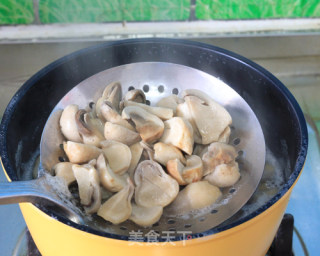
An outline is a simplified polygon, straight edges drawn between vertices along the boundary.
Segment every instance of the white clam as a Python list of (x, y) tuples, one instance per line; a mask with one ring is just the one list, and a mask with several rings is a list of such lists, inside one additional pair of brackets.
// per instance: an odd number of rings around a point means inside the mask
[(130, 217), (132, 212), (131, 199), (133, 195), (134, 191), (134, 187), (129, 178), (127, 184), (121, 191), (120, 191), (115, 194), (102, 204), (97, 213), (98, 215), (106, 220), (111, 222), (114, 224), (118, 224), (125, 221), (126, 220)]

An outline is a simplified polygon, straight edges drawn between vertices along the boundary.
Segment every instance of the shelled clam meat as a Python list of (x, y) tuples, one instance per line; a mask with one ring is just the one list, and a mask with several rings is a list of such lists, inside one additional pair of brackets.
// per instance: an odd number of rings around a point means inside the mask
[(236, 159), (237, 153), (234, 147), (228, 144), (232, 119), (227, 110), (202, 91), (192, 89), (183, 91), (180, 98), (174, 94), (163, 98), (153, 106), (147, 105), (146, 97), (143, 91), (138, 89), (129, 90), (122, 98), (122, 90), (120, 82), (114, 82), (107, 86), (98, 100), (94, 103), (90, 103), (86, 109), (81, 109), (75, 104), (68, 105), (63, 111), (60, 120), (61, 131), (65, 138), (63, 148), (68, 160), (57, 164), (53, 168), (54, 174), (64, 179), (68, 186), (77, 185), (81, 205), (87, 214), (96, 214), (107, 221), (117, 224), (129, 220), (143, 227), (150, 226), (159, 220), (165, 207), (173, 208), (178, 213), (184, 213), (204, 208), (218, 202), (222, 194), (220, 188), (233, 186), (240, 178), (239, 168)]

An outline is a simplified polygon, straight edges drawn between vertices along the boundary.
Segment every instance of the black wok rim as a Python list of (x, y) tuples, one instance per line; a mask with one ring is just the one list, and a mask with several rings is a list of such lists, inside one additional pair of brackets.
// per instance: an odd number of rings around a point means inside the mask
[[(63, 63), (85, 53), (89, 53), (101, 48), (137, 43), (160, 43), (181, 44), (198, 48), (204, 48), (215, 51), (232, 58), (236, 59), (249, 66), (272, 82), (278, 90), (295, 111), (297, 115), (301, 138), (300, 143), (300, 148), (293, 171), (290, 176), (287, 182), (278, 193), (265, 204), (252, 213), (230, 224), (213, 228), (201, 233), (190, 234), (192, 238), (197, 238), (212, 235), (223, 231), (228, 230), (240, 225), (261, 214), (273, 205), (287, 193), (297, 179), (303, 168), (307, 153), (308, 143), (308, 135), (306, 123), (303, 113), (298, 103), (288, 89), (273, 75), (268, 71), (252, 61), (244, 57), (230, 51), (218, 47), (197, 42), (177, 39), (151, 38), (145, 39), (131, 39), (105, 43), (80, 50), (65, 56), (59, 59), (40, 70), (27, 81), (22, 86), (16, 93), (8, 104), (1, 121), (0, 128), (0, 154), (4, 170), (11, 179), (14, 172), (14, 168), (10, 163), (7, 150), (7, 146), (6, 135), (8, 127), (17, 103), (36, 82), (39, 79)], [(47, 209), (41, 209), (41, 210), (65, 224), (82, 231), (101, 236), (115, 239), (128, 241), (129, 237), (95, 230), (89, 227), (71, 222), (63, 217), (55, 215)], [(171, 241), (183, 240), (184, 236), (178, 236)]]

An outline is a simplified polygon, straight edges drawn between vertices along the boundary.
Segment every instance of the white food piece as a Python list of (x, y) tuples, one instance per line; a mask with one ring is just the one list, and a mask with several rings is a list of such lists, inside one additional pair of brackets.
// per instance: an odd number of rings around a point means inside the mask
[(128, 106), (123, 109), (122, 114), (122, 118), (129, 120), (131, 120), (135, 125), (136, 130), (138, 131), (141, 137), (145, 142), (150, 143), (154, 142), (159, 139), (162, 135), (164, 129), (164, 125), (161, 119), (154, 115), (139, 107), (135, 106)]
[(145, 104), (146, 102), (146, 97), (143, 91), (139, 89), (135, 89), (128, 91), (125, 95), (125, 96), (123, 100), (126, 101), (133, 101), (138, 103), (142, 103)]
[(201, 179), (203, 175), (203, 167), (202, 162), (200, 157), (196, 155), (186, 156), (186, 166), (185, 166), (177, 159), (169, 160), (167, 164), (167, 170), (170, 175), (174, 178), (176, 179), (179, 184), (180, 185), (184, 185), (201, 180)]
[(159, 164), (153, 161), (149, 160), (145, 160), (138, 165), (134, 175), (135, 185), (136, 183), (135, 197), (135, 201), (138, 205), (146, 207), (160, 206), (164, 207), (169, 204), (174, 200), (177, 195), (179, 191), (179, 186), (176, 180), (171, 177), (172, 176), (167, 175)]
[(180, 117), (174, 117), (164, 122), (164, 126), (165, 126), (163, 134), (161, 138), (160, 137), (160, 141), (166, 144), (170, 144), (180, 149), (186, 153), (190, 155), (192, 154), (194, 141), (193, 136), (193, 130), (191, 125), (187, 120)]
[(96, 118), (93, 117), (84, 110), (78, 110), (76, 114), (76, 122), (78, 130), (82, 138), (84, 144), (86, 144), (93, 145), (99, 147), (100, 143), (104, 138), (103, 133), (101, 133), (102, 128), (103, 124), (100, 119)]
[(60, 118), (60, 125), (62, 134), (67, 138), (65, 139), (75, 142), (82, 142), (82, 140), (78, 131), (78, 130), (75, 117), (78, 110), (79, 110), (78, 106), (74, 104), (69, 104), (63, 111)]
[(231, 130), (229, 126), (220, 134), (218, 141), (218, 142), (227, 143), (229, 142), (230, 134), (231, 134)]
[(106, 122), (105, 124), (104, 131), (104, 135), (107, 140), (114, 140), (120, 142), (129, 146), (138, 142), (141, 140), (140, 134), (136, 132), (126, 128), (120, 125), (111, 123), (112, 122)]
[(214, 171), (205, 177), (205, 180), (209, 181), (211, 184), (222, 188), (227, 187), (233, 186), (239, 179), (240, 178), (240, 174), (238, 164), (237, 162), (231, 162), (233, 163), (226, 164), (222, 164), (217, 166)]
[(109, 122), (120, 125), (130, 130), (134, 131), (134, 128), (129, 123), (127, 120), (122, 119), (121, 115), (114, 109), (111, 103), (107, 101), (103, 101), (100, 106), (100, 110), (101, 114), (106, 121)]
[(112, 192), (117, 192), (121, 190), (126, 186), (127, 182), (128, 175), (127, 174), (121, 175), (119, 175), (113, 172), (106, 160), (103, 154), (102, 154), (98, 157), (97, 162), (97, 168), (99, 172), (100, 180), (100, 181), (103, 186), (103, 187)]
[(177, 197), (172, 204), (168, 207), (168, 213), (173, 214), (184, 214), (191, 211), (201, 209), (212, 205), (219, 200), (222, 194), (219, 188), (211, 184), (207, 181), (197, 181), (199, 182), (191, 183), (182, 190), (179, 193)]
[(102, 150), (103, 153), (106, 158), (109, 165), (113, 172), (120, 175), (124, 174), (128, 169), (130, 165), (132, 157), (130, 148), (126, 145), (120, 142), (119, 142), (112, 140), (106, 140), (101, 142)]
[(142, 145), (138, 142), (130, 146), (130, 149), (132, 157), (131, 160), (130, 165), (127, 172), (128, 173), (131, 180), (135, 179), (134, 178), (134, 173), (141, 157), (142, 155), (143, 149)]
[(74, 175), (78, 184), (79, 192), (81, 203), (84, 207), (86, 213), (91, 214), (97, 212), (100, 207), (101, 203), (101, 194), (99, 176), (97, 170), (92, 166), (88, 164), (82, 165), (73, 164), (72, 168)]
[(76, 164), (85, 163), (91, 160), (92, 159), (97, 158), (101, 152), (101, 149), (97, 148), (96, 146), (79, 143), (69, 141), (63, 143), (63, 147), (66, 154), (70, 162)]
[(127, 184), (122, 190), (115, 194), (104, 203), (103, 203), (99, 209), (97, 214), (101, 217), (108, 221), (112, 222), (114, 224), (118, 224), (125, 221), (126, 220), (130, 217), (132, 212), (131, 199), (133, 195), (134, 191), (134, 187), (129, 178)]
[(234, 162), (238, 154), (237, 154), (236, 150), (233, 146), (223, 143), (217, 142), (216, 142), (209, 144), (208, 151), (202, 155), (202, 160), (204, 168), (204, 175), (207, 175), (213, 172), (218, 165), (223, 164)]
[(159, 142), (155, 144), (153, 148), (154, 150), (154, 160), (165, 166), (166, 166), (168, 161), (172, 159), (178, 159), (183, 163), (185, 163), (185, 159), (183, 155), (179, 149), (171, 145), (166, 144), (161, 142)]
[(73, 163), (67, 162), (59, 162), (61, 163), (57, 163), (53, 168), (53, 170), (56, 176), (59, 177), (63, 178), (68, 186), (76, 180), (74, 175), (73, 172), (72, 167)]
[(145, 227), (151, 226), (159, 220), (163, 212), (163, 207), (159, 206), (150, 207), (146, 207), (140, 206), (134, 203), (132, 203), (132, 211), (131, 215), (129, 219), (138, 225)]
[(156, 116), (163, 120), (167, 120), (173, 117), (173, 110), (169, 108), (157, 107), (148, 106), (148, 105), (142, 103), (138, 103), (133, 101), (124, 101), (124, 105), (125, 107), (130, 106), (135, 106), (139, 107)]
[(178, 97), (177, 95), (173, 94), (172, 95), (165, 97), (164, 97), (158, 101), (159, 102), (155, 105), (158, 107), (169, 108), (173, 110), (173, 114), (176, 115), (176, 111), (178, 104), (183, 103), (183, 100)]

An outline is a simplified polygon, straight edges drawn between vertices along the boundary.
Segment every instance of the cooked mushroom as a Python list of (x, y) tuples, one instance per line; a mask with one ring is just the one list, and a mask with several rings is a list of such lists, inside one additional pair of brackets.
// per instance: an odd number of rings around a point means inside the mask
[(203, 175), (203, 167), (202, 162), (200, 157), (196, 155), (186, 156), (186, 166), (185, 166), (177, 159), (175, 159), (168, 161), (167, 166), (167, 170), (170, 175), (175, 178), (180, 185), (184, 185), (201, 180), (201, 179)]
[(74, 104), (69, 104), (63, 111), (61, 115), (60, 120), (61, 131), (62, 133), (66, 138), (68, 140), (76, 142), (82, 142), (82, 140), (78, 131), (78, 130), (75, 117), (78, 110), (78, 106)]
[(126, 120), (122, 119), (121, 115), (114, 109), (111, 103), (105, 100), (101, 103), (100, 108), (101, 114), (107, 122), (109, 122), (120, 125), (124, 127), (134, 131), (134, 129), (130, 123)]
[(183, 163), (185, 163), (185, 159), (183, 155), (179, 149), (171, 145), (166, 144), (161, 142), (159, 142), (154, 145), (154, 160), (165, 166), (166, 166), (168, 161), (172, 159), (178, 159)]
[(143, 151), (143, 148), (140, 143), (136, 143), (132, 145), (131, 144), (130, 149), (132, 157), (131, 160), (130, 165), (127, 172), (132, 180), (134, 179), (134, 173), (140, 159)]
[(132, 203), (132, 211), (131, 215), (129, 219), (138, 225), (142, 226), (143, 227), (147, 227), (152, 225), (157, 222), (160, 218), (163, 212), (163, 207), (159, 206), (149, 207), (145, 207), (137, 205), (134, 203)]
[(101, 111), (101, 106), (105, 100), (111, 103), (111, 104), (116, 111), (119, 111), (119, 104), (121, 100), (122, 96), (121, 85), (119, 82), (114, 82), (108, 85), (107, 85), (103, 92), (101, 97), (98, 100), (95, 105), (95, 111), (98, 117), (99, 118), (103, 120), (103, 117)]
[(179, 193), (177, 197), (173, 202), (168, 208), (167, 210), (169, 214), (184, 214), (191, 211), (201, 209), (213, 205), (220, 198), (222, 194), (219, 188), (211, 184), (207, 181), (197, 181), (199, 182), (191, 183), (182, 190)]
[(220, 187), (228, 187), (232, 186), (239, 180), (240, 176), (239, 168), (237, 162), (232, 162), (228, 164), (223, 164), (216, 166), (215, 170), (204, 178), (207, 180), (213, 185)]
[(140, 135), (136, 132), (128, 129), (120, 125), (115, 124), (108, 122), (105, 123), (104, 131), (104, 135), (106, 139), (110, 140), (114, 140), (120, 142), (129, 146), (140, 141), (141, 139)]
[(138, 103), (133, 101), (125, 101), (123, 102), (125, 107), (130, 106), (135, 106), (139, 107), (156, 116), (163, 120), (167, 120), (173, 117), (173, 110), (169, 108), (157, 107), (148, 106), (148, 105), (142, 103)]
[(215, 143), (210, 144), (207, 152), (203, 154), (202, 158), (204, 169), (204, 175), (208, 175), (208, 174), (213, 172), (218, 165), (223, 164), (234, 162), (236, 157), (237, 157), (237, 153), (234, 147), (230, 145), (223, 143), (217, 142), (213, 142)]
[(207, 152), (208, 150), (208, 146), (210, 145), (196, 144), (195, 145), (193, 151), (193, 155), (197, 155), (201, 157), (199, 158), (202, 158), (203, 154)]
[(106, 140), (101, 142), (102, 150), (103, 153), (107, 160), (110, 167), (114, 173), (121, 175), (125, 173), (128, 169), (130, 165), (132, 157), (130, 149), (127, 145), (123, 144), (123, 143), (112, 140)]
[(99, 176), (97, 170), (92, 166), (87, 164), (81, 165), (73, 164), (72, 168), (74, 175), (78, 184), (80, 200), (81, 204), (84, 205), (84, 210), (85, 208), (86, 213), (91, 214), (97, 212), (101, 204), (101, 194)]
[(108, 190), (112, 192), (117, 192), (124, 188), (126, 185), (128, 176), (127, 174), (121, 175), (119, 175), (113, 172), (102, 153), (98, 158), (97, 161), (97, 168), (99, 172), (101, 184)]
[(171, 177), (165, 173), (160, 164), (150, 160), (145, 160), (138, 165), (135, 172), (134, 177), (135, 182), (136, 186), (135, 195), (135, 201), (138, 205), (146, 207), (161, 206), (163, 207), (169, 204), (174, 200), (177, 195), (179, 191), (179, 186), (176, 180)]
[(165, 108), (169, 108), (173, 110), (173, 114), (176, 115), (176, 111), (178, 104), (183, 103), (183, 100), (178, 97), (177, 95), (173, 94), (172, 95), (165, 97), (159, 100), (159, 101), (156, 105), (156, 106)]
[(56, 176), (63, 178), (66, 182), (68, 186), (76, 180), (73, 173), (72, 168), (73, 163), (67, 162), (59, 162), (61, 163), (57, 163), (53, 168), (53, 170)]
[(110, 198), (104, 203), (103, 203), (99, 209), (97, 214), (101, 217), (108, 221), (112, 222), (114, 224), (118, 224), (125, 221), (126, 220), (130, 217), (132, 212), (131, 199), (133, 195), (134, 191), (134, 187), (129, 178), (127, 184), (121, 191), (118, 192)]
[(145, 142), (150, 143), (151, 143), (159, 139), (162, 135), (164, 129), (164, 125), (161, 119), (160, 119), (156, 116), (139, 107), (135, 106), (128, 106), (123, 109), (122, 114), (122, 118), (129, 120), (131, 120), (135, 125), (136, 130), (138, 131), (141, 137)]
[(220, 134), (218, 141), (218, 142), (227, 143), (229, 142), (229, 138), (231, 133), (231, 130), (229, 126)]
[(96, 146), (79, 143), (69, 141), (63, 143), (63, 147), (66, 154), (68, 158), (71, 163), (79, 164), (80, 163), (85, 163), (89, 161), (94, 158), (97, 158), (101, 152), (101, 149), (97, 148)]
[(186, 153), (190, 155), (192, 154), (194, 141), (193, 138), (193, 130), (191, 125), (187, 120), (180, 117), (174, 117), (164, 122), (165, 128), (162, 136), (160, 139), (161, 142), (168, 144), (170, 144), (180, 149)]
[[(104, 136), (101, 132), (101, 127), (103, 127), (102, 123), (99, 119), (95, 118), (91, 118), (89, 114), (84, 110), (83, 111), (82, 109), (77, 111), (76, 116), (76, 122), (78, 129), (78, 130), (81, 135), (83, 142), (90, 145), (99, 146), (101, 141), (104, 140)], [(98, 120), (93, 120), (93, 119), (97, 119)]]
[(125, 95), (123, 101), (133, 101), (138, 103), (142, 103), (145, 104), (146, 102), (146, 97), (143, 91), (139, 89), (135, 89), (128, 91)]
[[(230, 115), (226, 109), (207, 95), (201, 91), (197, 90), (187, 90), (182, 93), (184, 101), (187, 105), (194, 123), (196, 126), (201, 136), (201, 142), (203, 144), (208, 144), (215, 141), (218, 141), (219, 137), (224, 130), (232, 123), (232, 119)], [(196, 141), (197, 143), (201, 143), (200, 142)]]

